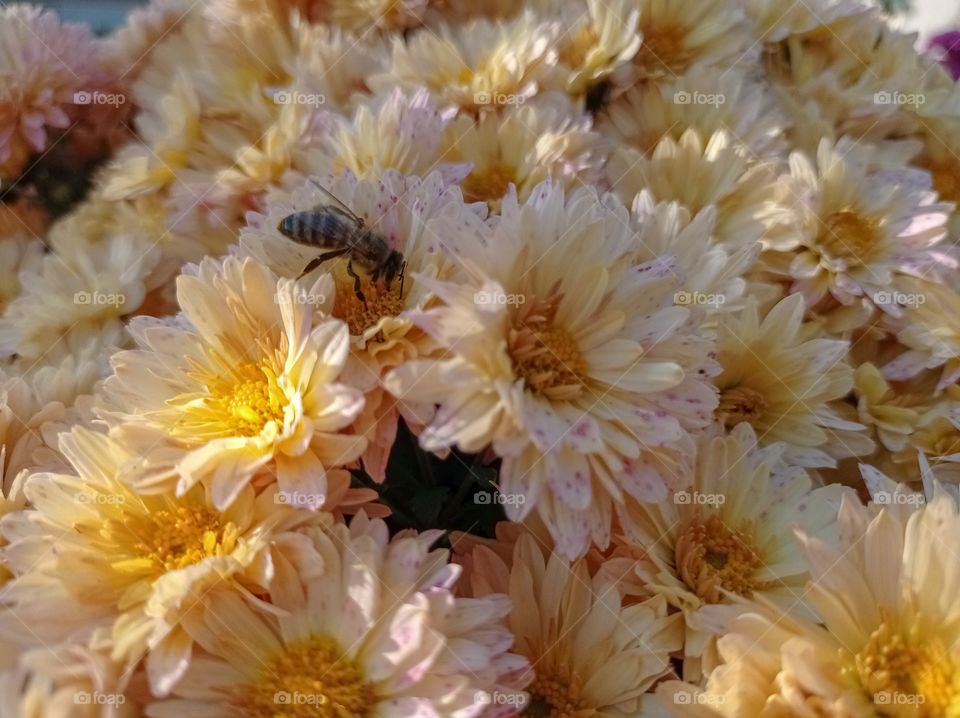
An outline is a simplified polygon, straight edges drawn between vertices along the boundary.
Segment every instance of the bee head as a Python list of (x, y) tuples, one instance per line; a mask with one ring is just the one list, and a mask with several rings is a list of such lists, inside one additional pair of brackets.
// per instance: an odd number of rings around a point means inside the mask
[(392, 250), (386, 261), (384, 262), (382, 271), (385, 282), (389, 286), (400, 273), (405, 261), (403, 255), (396, 250)]

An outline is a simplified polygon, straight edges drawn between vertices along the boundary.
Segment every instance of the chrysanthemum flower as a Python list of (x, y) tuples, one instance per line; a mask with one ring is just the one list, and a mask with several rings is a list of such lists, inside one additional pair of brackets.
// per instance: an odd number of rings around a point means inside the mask
[[(544, 550), (530, 534), (522, 534), (505, 559), (486, 546), (475, 547), (470, 554), (470, 570), (465, 576), (467, 595), (483, 597), (491, 593), (507, 593), (513, 602), (507, 625), (515, 637), (514, 651), (530, 660), (530, 668), (517, 674), (514, 682), (529, 693), (520, 715), (573, 716), (610, 716), (643, 715), (653, 696), (644, 695), (660, 678), (671, 673), (670, 654), (682, 646), (682, 624), (678, 614), (667, 616), (667, 603), (660, 597), (624, 607), (616, 587), (601, 576), (590, 576), (585, 558), (572, 563)], [(501, 716), (518, 692), (505, 688), (494, 704)]]
[(677, 142), (670, 136), (662, 138), (649, 158), (636, 150), (623, 148), (613, 153), (606, 169), (608, 179), (614, 191), (629, 205), (638, 193), (646, 188), (657, 202), (676, 201), (695, 215), (710, 205), (716, 206), (717, 222), (714, 232), (716, 240), (731, 245), (751, 245), (760, 240), (767, 241), (782, 234), (791, 237), (794, 231), (790, 225), (796, 222), (793, 197), (785, 195), (785, 190), (777, 184), (777, 175), (772, 165), (754, 161), (727, 131), (717, 131), (705, 143), (694, 130), (686, 130)]
[(584, 2), (569, 3), (562, 1), (547, 3), (541, 14), (559, 19), (565, 31), (559, 38), (556, 76), (546, 83), (566, 92), (578, 99), (629, 63), (641, 46), (641, 37), (638, 31), (640, 11), (635, 0), (588, 0)]
[(708, 355), (712, 343), (696, 335), (701, 312), (673, 304), (679, 280), (673, 263), (661, 260), (633, 267), (630, 254), (635, 240), (625, 212), (587, 189), (566, 196), (562, 188), (544, 182), (522, 206), (512, 194), (503, 201), (502, 215), (489, 238), (465, 236), (451, 248), (468, 269), (472, 281), (428, 283), (445, 305), (410, 314), (449, 353), (445, 358), (405, 362), (387, 376), (386, 387), (403, 401), (437, 402), (441, 408), (419, 439), (428, 451), (456, 446), (472, 453), (491, 447), (503, 460), (499, 489), (513, 499), (505, 506), (510, 519), (519, 520), (535, 510), (549, 527), (561, 555), (575, 557), (585, 551), (590, 539), (604, 547), (608, 542), (612, 512), (628, 500), (659, 500), (676, 480), (657, 454), (684, 441), (688, 432), (708, 423), (716, 400), (708, 379), (716, 367)]
[(743, 5), (745, 11), (755, 26), (755, 31), (765, 43), (773, 43), (781, 41), (791, 35), (800, 35), (822, 27), (827, 27), (841, 17), (857, 15), (864, 12), (866, 5), (862, 0), (807, 0), (802, 3), (786, 4), (777, 0), (747, 0)]
[(705, 3), (694, 0), (675, 0), (669, 3), (658, 0), (641, 0), (638, 4), (640, 9), (639, 28), (642, 39), (641, 47), (633, 59), (633, 75), (640, 79), (674, 78), (699, 65), (744, 63), (756, 48), (752, 46), (750, 27), (738, 3), (727, 0)]
[(189, 715), (231, 716), (236, 714), (274, 716), (289, 710), (289, 715), (328, 718), (407, 718), (412, 715), (466, 718), (480, 715), (502, 675), (523, 670), (527, 661), (507, 652), (514, 639), (501, 622), (510, 609), (510, 600), (499, 594), (476, 599), (455, 598), (451, 590), (460, 568), (447, 562), (447, 551), (429, 549), (440, 536), (439, 530), (389, 540), (386, 525), (359, 515), (347, 526), (305, 531), (317, 556), (313, 565), (300, 567), (300, 574), (278, 584), (271, 595), (274, 610), (252, 607), (234, 595), (208, 600), (202, 623), (194, 627), (199, 643), (207, 653), (174, 689), (175, 699), (150, 705), (147, 714), (156, 718)]
[(742, 423), (728, 436), (708, 432), (699, 440), (692, 485), (658, 504), (633, 504), (628, 508), (623, 526), (628, 542), (646, 552), (635, 569), (647, 588), (683, 613), (686, 627), (684, 654), (690, 665), (685, 668), (696, 675), (698, 659), (711, 650), (713, 635), (703, 611), (705, 606), (730, 603), (732, 597), (763, 598), (788, 612), (798, 610), (807, 575), (801, 566), (800, 551), (792, 532), (797, 527), (823, 535), (834, 520), (838, 503), (834, 489), (811, 490), (811, 479), (796, 470), (774, 473), (783, 454), (782, 444), (760, 449), (752, 427)]
[(26, 4), (13, 3), (0, 8), (0, 102), (0, 177), (15, 179), (32, 154), (41, 152), (48, 146), (48, 129), (61, 130), (69, 128), (76, 93), (89, 91), (102, 79), (96, 56), (97, 44), (88, 26), (72, 23), (61, 23), (52, 11)]
[(152, 50), (170, 33), (175, 33), (185, 18), (193, 12), (195, 8), (188, 0), (151, 0), (146, 5), (132, 9), (128, 15), (124, 24), (105, 39), (103, 50), (103, 62), (128, 83), (134, 81), (148, 61)]
[(136, 311), (146, 296), (149, 278), (159, 259), (159, 251), (140, 235), (116, 235), (101, 243), (87, 237), (51, 235), (52, 251), (32, 266), (25, 267), (20, 276), (22, 291), (10, 303), (0, 321), (0, 356), (14, 355), (34, 361), (53, 362), (69, 354), (71, 346), (99, 340), (102, 333), (120, 329), (120, 319)]
[(346, 471), (335, 469), (355, 460), (367, 445), (363, 437), (345, 433), (363, 406), (363, 394), (337, 381), (349, 353), (348, 326), (336, 319), (314, 316), (310, 293), (289, 280), (279, 280), (268, 268), (251, 259), (228, 258), (221, 262), (205, 259), (193, 273), (178, 277), (177, 288), (182, 315), (168, 320), (135, 320), (129, 325), (138, 349), (116, 353), (111, 359), (114, 373), (104, 384), (100, 409), (119, 441), (142, 452), (142, 459), (130, 468), (129, 482), (146, 489), (175, 482), (181, 494), (203, 480), (220, 510), (229, 506), (258, 473), (270, 472), (284, 493), (310, 495), (314, 509), (343, 491), (350, 481)]
[(950, 206), (937, 203), (929, 187), (929, 176), (912, 170), (876, 166), (872, 148), (844, 139), (835, 144), (826, 139), (820, 145), (815, 166), (802, 152), (791, 155), (791, 174), (808, 205), (799, 217), (801, 232), (793, 237), (770, 241), (767, 263), (771, 270), (792, 281), (793, 290), (804, 294), (811, 306), (830, 296), (841, 303), (849, 304), (859, 297), (869, 297), (880, 309), (891, 311), (892, 305), (884, 300), (896, 273), (918, 274), (950, 260), (932, 248), (945, 236), (945, 223)]
[[(721, 716), (781, 716), (807, 715), (813, 705), (820, 716), (866, 718), (882, 715), (904, 718), (915, 716), (949, 716), (960, 710), (960, 641), (955, 593), (960, 562), (951, 547), (960, 539), (960, 520), (955, 499), (940, 488), (928, 505), (895, 517), (888, 508), (877, 511), (845, 498), (840, 513), (841, 546), (834, 547), (808, 535), (801, 536), (812, 578), (806, 594), (823, 627), (811, 621), (790, 621), (759, 606), (739, 618), (719, 643), (726, 662), (710, 675), (705, 698), (688, 701), (693, 707), (711, 702)], [(678, 715), (704, 715), (688, 709), (676, 708)]]
[[(79, 427), (61, 436), (60, 448), (76, 474), (35, 473), (27, 479), (24, 490), (32, 508), (6, 516), (0, 525), (11, 543), (2, 553), (15, 576), (4, 588), (3, 597), (12, 614), (3, 621), (4, 630), (25, 637), (28, 642), (59, 640), (67, 636), (90, 637), (96, 628), (108, 632), (113, 659), (132, 667), (144, 656), (153, 691), (164, 694), (188, 667), (193, 642), (180, 624), (188, 613), (203, 603), (205, 594), (215, 585), (225, 585), (236, 591), (268, 592), (281, 552), (296, 550), (295, 528), (329, 521), (330, 515), (303, 510), (270, 489), (255, 497), (252, 487), (243, 487), (230, 507), (221, 512), (207, 501), (203, 487), (195, 486), (176, 498), (170, 493), (146, 496), (135, 493), (126, 483), (126, 470), (138, 457), (104, 436)], [(68, 601), (74, 608), (65, 615), (63, 604)]]
[(762, 317), (755, 300), (751, 299), (740, 315), (725, 315), (719, 330), (718, 357), (724, 371), (714, 380), (721, 394), (716, 418), (730, 428), (741, 422), (751, 423), (762, 443), (783, 442), (787, 447), (785, 455), (788, 462), (807, 467), (834, 466), (836, 458), (866, 454), (872, 450), (872, 443), (863, 433), (863, 426), (840, 412), (836, 401), (845, 397), (853, 385), (852, 369), (844, 358), (849, 346), (847, 341), (816, 337), (817, 325), (803, 323), (805, 305), (801, 295), (789, 295)]
[[(376, 480), (383, 480), (387, 457), (395, 437), (398, 418), (402, 415), (411, 426), (422, 426), (432, 414), (433, 406), (412, 401), (398, 402), (383, 389), (382, 377), (392, 366), (436, 352), (437, 344), (405, 315), (408, 310), (422, 309), (435, 301), (430, 287), (418, 277), (450, 279), (455, 263), (445, 248), (456, 241), (482, 241), (485, 232), (486, 205), (465, 205), (459, 189), (446, 185), (438, 171), (423, 179), (405, 176), (388, 169), (378, 181), (358, 180), (349, 173), (337, 178), (323, 180), (324, 188), (346, 205), (392, 248), (402, 253), (406, 264), (402, 282), (396, 278), (388, 289), (382, 280), (376, 282), (354, 262), (354, 270), (361, 273), (362, 301), (355, 292), (353, 279), (347, 273), (348, 256), (329, 262), (304, 280), (330, 270), (333, 278), (318, 291), (316, 310), (346, 321), (350, 336), (351, 358), (344, 381), (363, 390), (367, 401), (355, 424), (356, 432), (369, 440), (369, 448), (363, 455), (364, 467)], [(296, 277), (322, 251), (295, 243), (277, 232), (278, 222), (292, 212), (330, 205), (331, 198), (312, 180), (292, 193), (278, 191), (268, 199), (266, 215), (250, 215), (250, 225), (241, 231), (241, 252), (255, 257), (283, 276)]]
[(331, 113), (323, 117), (324, 137), (313, 142), (302, 164), (316, 175), (341, 175), (346, 169), (361, 179), (378, 180), (387, 168), (409, 175), (426, 175), (435, 169), (448, 181), (458, 181), (468, 170), (446, 152), (441, 152), (441, 136), (456, 113), (454, 108), (436, 108), (428, 91), (420, 90), (409, 95), (397, 90), (371, 104), (359, 105), (351, 120)]
[(757, 158), (778, 158), (787, 146), (783, 136), (788, 122), (775, 96), (766, 85), (752, 78), (736, 67), (720, 67), (706, 66), (693, 69), (678, 78), (668, 78), (663, 82), (638, 84), (610, 102), (597, 126), (645, 153), (653, 152), (664, 137), (670, 137), (679, 142), (686, 130), (695, 130), (700, 137), (709, 137), (724, 129)]
[(523, 101), (535, 94), (548, 66), (555, 61), (555, 51), (550, 49), (559, 32), (558, 23), (541, 21), (534, 13), (528, 11), (508, 21), (472, 20), (460, 25), (443, 24), (434, 30), (421, 30), (407, 39), (395, 38), (388, 69), (369, 78), (369, 84), (373, 91), (385, 93), (396, 87), (413, 90), (426, 86), (441, 104), (451, 104), (468, 110), (493, 109)]
[(591, 130), (591, 117), (579, 111), (563, 94), (551, 93), (538, 96), (521, 105), (509, 107), (500, 113), (484, 113), (477, 119), (462, 115), (449, 125), (442, 140), (443, 157), (459, 162), (469, 163), (469, 173), (460, 183), (466, 201), (485, 201), (497, 208), (511, 183), (516, 187), (519, 198), (524, 201), (536, 185), (548, 178), (569, 188), (585, 185), (597, 180), (610, 145), (599, 135)]

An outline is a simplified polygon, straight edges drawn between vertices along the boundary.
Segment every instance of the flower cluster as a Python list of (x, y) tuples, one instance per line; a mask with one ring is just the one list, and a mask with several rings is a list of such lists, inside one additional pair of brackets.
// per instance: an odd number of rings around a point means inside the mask
[(31, 4), (0, 5), (0, 718), (493, 718), (877, 716), (960, 716), (960, 180), (960, 108), (952, 32), (926, 52), (869, 0), (208, 0), (152, 0), (103, 37)]

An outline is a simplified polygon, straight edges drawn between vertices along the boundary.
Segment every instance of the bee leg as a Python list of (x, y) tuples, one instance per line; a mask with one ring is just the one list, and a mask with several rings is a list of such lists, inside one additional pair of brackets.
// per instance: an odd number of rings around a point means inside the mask
[(403, 296), (406, 261), (402, 261), (399, 274), (400, 284), (400, 297), (402, 300)]
[(347, 249), (340, 249), (321, 254), (314, 258), (305, 266), (300, 275), (301, 278), (329, 260), (342, 256), (349, 250)]
[(366, 307), (366, 302), (365, 297), (361, 289), (361, 281), (360, 277), (353, 268), (352, 261), (349, 261), (347, 265), (347, 272), (354, 280), (354, 291), (356, 296)]

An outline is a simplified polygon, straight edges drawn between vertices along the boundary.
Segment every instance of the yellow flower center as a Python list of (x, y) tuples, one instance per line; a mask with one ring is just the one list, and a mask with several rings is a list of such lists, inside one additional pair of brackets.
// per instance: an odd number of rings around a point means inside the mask
[(358, 663), (346, 655), (335, 640), (323, 635), (313, 637), (299, 645), (289, 646), (286, 651), (270, 659), (263, 668), (256, 683), (244, 687), (240, 692), (236, 704), (240, 715), (246, 718), (366, 718), (372, 715), (378, 699), (371, 683), (367, 682)]
[(212, 377), (205, 374), (200, 378), (208, 388), (203, 395), (182, 395), (171, 401), (171, 406), (176, 407), (176, 419), (169, 431), (172, 435), (190, 443), (202, 443), (214, 438), (235, 436), (248, 437), (259, 436), (272, 421), (279, 430), (284, 425), (286, 409), (289, 403), (278, 374), (268, 362), (244, 362), (232, 365), (227, 359), (218, 362), (222, 374)]
[(953, 658), (947, 651), (941, 638), (935, 635), (924, 635), (918, 630), (901, 630), (886, 617), (854, 659), (856, 675), (864, 689), (885, 716), (925, 718), (957, 718), (960, 714), (960, 673)]
[(562, 296), (557, 285), (545, 299), (528, 300), (518, 309), (508, 336), (508, 350), (515, 374), (524, 380), (526, 388), (549, 399), (559, 401), (572, 399), (583, 391), (587, 367), (574, 338), (564, 329), (554, 324), (555, 315)]
[(133, 545), (134, 553), (167, 571), (178, 570), (197, 563), (208, 557), (230, 554), (236, 548), (238, 530), (231, 521), (222, 526), (220, 514), (204, 507), (194, 508), (179, 506), (174, 509), (156, 511), (150, 515), (150, 522), (142, 534), (136, 535), (138, 541)]
[[(361, 291), (365, 297), (363, 301), (357, 296), (354, 287), (354, 279), (345, 274), (341, 278), (338, 274), (336, 282), (336, 296), (333, 315), (347, 323), (351, 336), (362, 336), (367, 329), (374, 326), (384, 317), (396, 317), (404, 311), (404, 304), (401, 294), (400, 280), (395, 279), (388, 290), (384, 282), (380, 281), (375, 283), (366, 278), (361, 279)], [(383, 342), (384, 338), (381, 331), (372, 340), (378, 342)], [(405, 292), (409, 287), (405, 286)]]
[(763, 395), (750, 387), (742, 386), (735, 386), (721, 392), (719, 403), (716, 413), (717, 419), (730, 428), (741, 422), (753, 422), (761, 418), (767, 407), (767, 401)]
[(496, 162), (479, 171), (475, 169), (462, 181), (461, 187), (466, 201), (471, 202), (499, 200), (504, 197), (510, 183), (516, 183), (516, 169), (500, 162)]
[(754, 578), (756, 572), (763, 562), (748, 529), (730, 530), (717, 515), (712, 515), (705, 519), (698, 514), (683, 529), (676, 544), (675, 557), (677, 571), (685, 583), (705, 602), (716, 603), (722, 599), (721, 588), (746, 597), (765, 585)]
[(580, 28), (563, 47), (559, 54), (559, 59), (567, 66), (578, 70), (584, 63), (591, 50), (597, 45), (599, 38), (596, 28), (592, 23), (587, 23)]
[(521, 715), (525, 718), (587, 718), (597, 712), (587, 706), (581, 697), (581, 688), (579, 680), (563, 675), (552, 675), (541, 672), (528, 689), (530, 697)]
[(829, 257), (842, 258), (862, 263), (872, 250), (880, 241), (880, 233), (877, 223), (852, 210), (845, 209), (834, 213), (827, 218), (820, 234), (819, 243)]
[(693, 58), (693, 53), (687, 48), (686, 41), (688, 30), (678, 24), (660, 27), (641, 27), (642, 35), (642, 44), (633, 62), (645, 76), (657, 77), (665, 74), (682, 73)]

